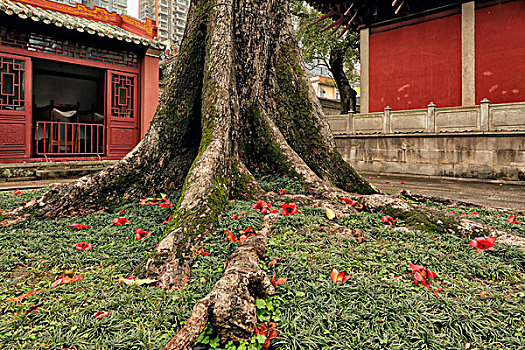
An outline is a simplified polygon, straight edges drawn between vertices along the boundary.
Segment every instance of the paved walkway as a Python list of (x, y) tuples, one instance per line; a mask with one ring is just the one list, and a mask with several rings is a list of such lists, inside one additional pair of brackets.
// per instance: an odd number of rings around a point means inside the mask
[(408, 190), (412, 193), (430, 196), (446, 198), (473, 203), (484, 207), (514, 209), (525, 211), (525, 182), (503, 181), (468, 179), (445, 178), (417, 176), (397, 175), (387, 175), (366, 173), (362, 175), (384, 192), (390, 194), (398, 193), (404, 189)]
[[(487, 207), (494, 208), (505, 208), (517, 210), (525, 212), (525, 182), (512, 182), (485, 180), (481, 180), (446, 178), (432, 178), (420, 176), (396, 175), (387, 175), (366, 173), (362, 175), (381, 190), (389, 194), (396, 194), (405, 189), (409, 190), (411, 193), (439, 197), (468, 202)], [(62, 179), (58, 180), (37, 180), (18, 182), (8, 182), (0, 183), (0, 190), (29, 189), (39, 188), (48, 186), (52, 183), (61, 182), (68, 182), (73, 181), (70, 179)], [(404, 184), (400, 183), (404, 180)]]

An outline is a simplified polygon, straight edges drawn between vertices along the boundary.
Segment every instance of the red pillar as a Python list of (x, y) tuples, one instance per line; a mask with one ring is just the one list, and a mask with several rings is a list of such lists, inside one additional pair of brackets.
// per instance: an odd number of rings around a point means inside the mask
[(157, 52), (151, 54), (149, 49), (144, 58), (141, 71), (141, 102), (140, 134), (141, 140), (146, 133), (152, 120), (157, 108), (159, 95), (159, 60)]

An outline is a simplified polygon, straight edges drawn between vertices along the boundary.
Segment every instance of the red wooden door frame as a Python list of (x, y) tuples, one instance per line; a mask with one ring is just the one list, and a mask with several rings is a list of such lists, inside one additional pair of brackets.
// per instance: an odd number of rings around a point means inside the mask
[[(31, 150), (33, 141), (32, 130), (32, 63), (29, 57), (0, 53), (0, 57), (10, 59), (14, 59), (24, 61), (23, 76), (24, 102), (24, 110), (22, 111), (0, 109), (0, 159), (25, 158), (29, 158), (31, 154)], [(4, 79), (8, 75), (13, 74), (4, 72)], [(19, 135), (20, 132), (23, 136), (21, 139)], [(0, 90), (0, 94), (4, 91), (5, 90)], [(0, 81), (2, 77), (0, 74)]]
[(105, 93), (106, 97), (105, 101), (106, 121), (107, 128), (106, 137), (106, 151), (108, 156), (113, 157), (122, 157), (135, 147), (139, 140), (139, 136), (138, 85), (138, 74), (125, 73), (121, 71), (107, 70), (106, 74)]

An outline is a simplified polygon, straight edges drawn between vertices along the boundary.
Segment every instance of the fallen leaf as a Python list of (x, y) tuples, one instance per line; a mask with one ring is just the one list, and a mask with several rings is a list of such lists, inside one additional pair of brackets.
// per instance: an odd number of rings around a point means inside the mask
[(14, 302), (17, 304), (19, 304), (25, 299), (32, 295), (38, 294), (41, 291), (35, 290), (34, 290), (23, 294), (17, 297), (11, 297), (9, 300), (9, 302)]
[(123, 283), (129, 286), (134, 285), (142, 286), (143, 285), (148, 285), (157, 282), (157, 280), (153, 279), (137, 279), (129, 278), (119, 277), (118, 281), (121, 283)]
[(97, 319), (102, 319), (108, 317), (112, 315), (113, 311), (99, 311), (92, 316)]
[(327, 207), (324, 207), (326, 215), (329, 220), (334, 220), (336, 216), (335, 212), (331, 209)]

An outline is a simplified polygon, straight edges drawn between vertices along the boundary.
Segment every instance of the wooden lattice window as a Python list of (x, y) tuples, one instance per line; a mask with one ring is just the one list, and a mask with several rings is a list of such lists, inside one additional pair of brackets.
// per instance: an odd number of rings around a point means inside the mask
[(24, 69), (25, 62), (22, 60), (0, 56), (0, 110), (23, 111), (25, 106), (24, 103)]
[(112, 92), (112, 96), (111, 113), (112, 117), (125, 118), (134, 118), (134, 97), (135, 77), (117, 74), (113, 74), (111, 80)]

